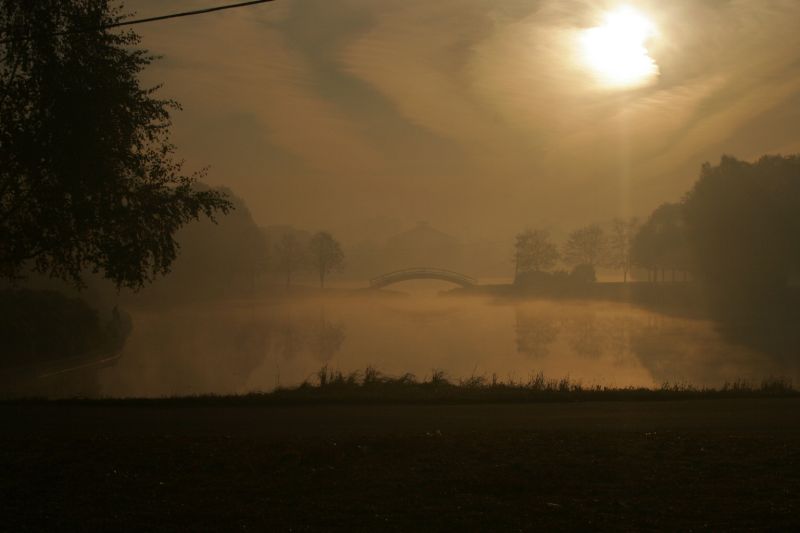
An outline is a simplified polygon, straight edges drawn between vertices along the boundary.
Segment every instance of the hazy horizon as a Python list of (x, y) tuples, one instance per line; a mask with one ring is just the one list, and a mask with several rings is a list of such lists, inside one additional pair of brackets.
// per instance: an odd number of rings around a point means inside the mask
[[(190, 169), (210, 165), (209, 183), (229, 187), (246, 200), (258, 225), (289, 223), (308, 229), (329, 228), (348, 241), (361, 241), (371, 226), (408, 228), (420, 219), (464, 239), (497, 238), (531, 225), (563, 229), (617, 216), (646, 215), (660, 203), (677, 200), (697, 178), (702, 162), (717, 162), (724, 153), (751, 160), (762, 154), (800, 152), (798, 89), (800, 82), (799, 3), (782, 0), (632, 2), (564, 1), (445, 1), (432, 4), (415, 0), (377, 2), (310, 0), (302, 2), (279, 1), (248, 9), (141, 26), (144, 47), (164, 57), (147, 71), (147, 83), (164, 83), (160, 96), (178, 99), (185, 111), (174, 115), (174, 139)], [(602, 88), (581, 63), (575, 48), (582, 31), (598, 24), (604, 10), (626, 4), (646, 13), (658, 30), (646, 47), (659, 72), (651, 82), (636, 88)], [(129, 0), (125, 7), (143, 17), (162, 12), (164, 2)], [(202, 6), (202, 2), (186, 0), (168, 3), (173, 10)]]

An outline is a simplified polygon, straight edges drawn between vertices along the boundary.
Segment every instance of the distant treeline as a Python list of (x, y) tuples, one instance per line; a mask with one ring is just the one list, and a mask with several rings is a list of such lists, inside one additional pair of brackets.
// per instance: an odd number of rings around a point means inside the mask
[[(571, 232), (560, 248), (544, 229), (529, 229), (517, 235), (514, 251), (516, 281), (521, 284), (541, 278), (593, 281), (595, 269), (602, 266), (618, 269), (626, 282), (634, 269), (646, 270), (648, 282), (697, 279), (719, 296), (752, 298), (766, 297), (785, 291), (800, 269), (800, 156), (763, 156), (753, 164), (725, 155), (717, 166), (707, 163), (702, 166), (699, 179), (680, 201), (661, 205), (642, 223), (637, 219), (615, 219), (608, 231), (596, 223)], [(560, 263), (571, 268), (571, 272), (553, 270)]]
[(341, 245), (328, 231), (311, 233), (288, 226), (261, 227), (256, 224), (244, 200), (227, 189), (221, 189), (234, 206), (230, 213), (216, 221), (200, 220), (188, 224), (175, 235), (179, 246), (179, 254), (169, 273), (141, 291), (135, 298), (143, 300), (174, 301), (189, 299), (207, 299), (242, 296), (270, 289), (270, 287), (292, 283), (298, 273), (312, 274), (323, 287), (329, 274), (344, 268), (344, 256)]

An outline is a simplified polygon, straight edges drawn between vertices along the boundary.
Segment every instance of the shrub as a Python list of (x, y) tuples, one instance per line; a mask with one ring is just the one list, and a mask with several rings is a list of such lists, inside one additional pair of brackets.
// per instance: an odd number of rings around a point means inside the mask
[(115, 310), (110, 321), (101, 322), (98, 312), (81, 299), (68, 297), (54, 291), (6, 290), (0, 292), (0, 337), (2, 344), (0, 355), (0, 366), (15, 366), (33, 364), (82, 355), (95, 351), (112, 351), (121, 348), (130, 331), (130, 318)]

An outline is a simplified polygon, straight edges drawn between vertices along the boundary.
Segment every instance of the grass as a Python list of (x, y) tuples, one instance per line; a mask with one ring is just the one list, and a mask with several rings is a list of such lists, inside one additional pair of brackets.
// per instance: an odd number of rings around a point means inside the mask
[(422, 380), (411, 374), (388, 376), (371, 367), (350, 374), (324, 367), (302, 385), (259, 394), (146, 399), (11, 400), (0, 403), (0, 516), (7, 531), (461, 531), (799, 530), (800, 519), (800, 394), (788, 380), (734, 381), (714, 390), (673, 382), (652, 389), (587, 386), (568, 378), (550, 379), (537, 372), (522, 382), (481, 375), (455, 380), (436, 369)]
[(691, 384), (666, 382), (657, 388), (590, 385), (565, 377), (556, 379), (548, 378), (541, 372), (531, 374), (527, 380), (499, 379), (497, 375), (475, 375), (462, 379), (453, 380), (441, 369), (433, 369), (430, 375), (421, 380), (411, 373), (395, 376), (387, 375), (370, 366), (361, 371), (346, 373), (324, 366), (315, 373), (314, 377), (295, 387), (280, 387), (270, 392), (256, 392), (240, 395), (205, 395), (153, 398), (79, 398), (52, 400), (33, 398), (5, 400), (1, 403), (49, 402), (62, 403), (137, 403), (156, 404), (160, 402), (187, 404), (259, 404), (272, 405), (315, 404), (450, 404), (609, 401), (653, 401), (740, 398), (787, 398), (800, 397), (800, 392), (787, 378), (771, 378), (756, 382), (742, 379), (726, 383), (720, 388), (698, 387)]
[(441, 370), (435, 368), (427, 379), (419, 380), (415, 375), (407, 373), (398, 377), (387, 376), (370, 366), (362, 371), (346, 373), (323, 366), (318, 372), (314, 382), (307, 381), (298, 387), (278, 389), (270, 393), (247, 395), (268, 401), (307, 402), (332, 402), (449, 403), (488, 403), (556, 401), (657, 400), (769, 397), (798, 397), (800, 393), (787, 378), (771, 378), (756, 382), (745, 380), (726, 382), (721, 388), (697, 387), (690, 384), (665, 382), (659, 388), (631, 387), (616, 387), (597, 385), (588, 386), (566, 377), (556, 379), (548, 378), (541, 372), (532, 374), (527, 380), (499, 379), (497, 375), (474, 375), (464, 379), (452, 380)]

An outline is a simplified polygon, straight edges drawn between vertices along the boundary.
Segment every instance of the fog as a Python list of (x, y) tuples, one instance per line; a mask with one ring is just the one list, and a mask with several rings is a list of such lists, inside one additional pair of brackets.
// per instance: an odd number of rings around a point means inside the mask
[(7, 531), (136, 530), (374, 531), (775, 530), (800, 529), (800, 0), (0, 0), (0, 463), (0, 516)]
[[(695, 181), (700, 165), (727, 153), (749, 160), (766, 153), (793, 153), (800, 150), (798, 110), (800, 4), (783, 0), (627, 2), (645, 14), (658, 29), (646, 45), (659, 73), (644, 86), (623, 90), (599, 86), (576, 49), (582, 31), (601, 23), (604, 12), (624, 2), (579, 0), (438, 0), (280, 1), (249, 9), (140, 27), (144, 45), (164, 57), (145, 73), (149, 84), (164, 84), (160, 94), (177, 99), (185, 109), (174, 117), (174, 140), (193, 169), (210, 165), (209, 183), (229, 187), (246, 199), (258, 225), (289, 224), (308, 229), (327, 228), (351, 244), (390, 235), (423, 220), (468, 242), (509, 242), (507, 237), (527, 225), (548, 227), (558, 234), (575, 226), (618, 216), (646, 215), (662, 202), (678, 199)], [(139, 0), (128, 4), (142, 16), (162, 13), (163, 1)], [(170, 1), (170, 9), (203, 6), (202, 0)]]
[(486, 297), (438, 295), (450, 287), (439, 282), (414, 282), (393, 286), (401, 292), (378, 294), (361, 291), (326, 297), (265, 298), (154, 308), (129, 308), (135, 329), (114, 364), (54, 374), (36, 381), (35, 388), (45, 394), (126, 397), (153, 397), (202, 394), (234, 394), (263, 391), (315, 381), (322, 366), (347, 374), (371, 367), (396, 378), (410, 372), (420, 380), (429, 379), (434, 371), (443, 371), (452, 382), (477, 377), (525, 383), (541, 372), (548, 378), (569, 378), (585, 386), (636, 387), (658, 388), (666, 384), (717, 387), (743, 380), (755, 383), (774, 377), (800, 379), (800, 368), (796, 359), (785, 360), (727, 341), (712, 321), (672, 317), (625, 304), (582, 301), (498, 301)]
[[(788, 155), (800, 151), (799, 3), (780, 0), (637, 2), (535, 0), (344, 1), (285, 1), (137, 26), (142, 46), (160, 57), (140, 73), (142, 84), (183, 104), (171, 117), (172, 138), (189, 171), (205, 169), (193, 191), (218, 191), (231, 201), (231, 213), (195, 210), (145, 246), (137, 229), (120, 250), (110, 238), (121, 226), (98, 232), (116, 259), (138, 249), (140, 267), (177, 239), (177, 258), (150, 279), (132, 276), (133, 291), (108, 282), (108, 260), (81, 256), (83, 243), (45, 259), (36, 257), (37, 210), (15, 228), (34, 256), (19, 252), (1, 288), (53, 290), (83, 303), (41, 295), (42, 308), (63, 307), (73, 313), (65, 324), (31, 305), (26, 314), (7, 303), (6, 334), (18, 336), (5, 367), (36, 379), (23, 387), (53, 395), (150, 396), (261, 391), (312, 381), (322, 367), (352, 374), (371, 366), (393, 377), (411, 373), (422, 379), (440, 370), (456, 381), (480, 375), (522, 382), (537, 374), (612, 387), (658, 387), (667, 382), (716, 387), (732, 381), (798, 377), (793, 322), (798, 317), (800, 158)], [(428, 280), (375, 287), (371, 279), (405, 269), (423, 269), (422, 278), (448, 279), (462, 288)], [(140, 0), (126, 4), (141, 18), (162, 13), (164, 2)], [(169, 2), (174, 11), (205, 5), (198, 0)], [(76, 341), (64, 333), (73, 326), (84, 336)], [(79, 256), (77, 265), (57, 264)]]

